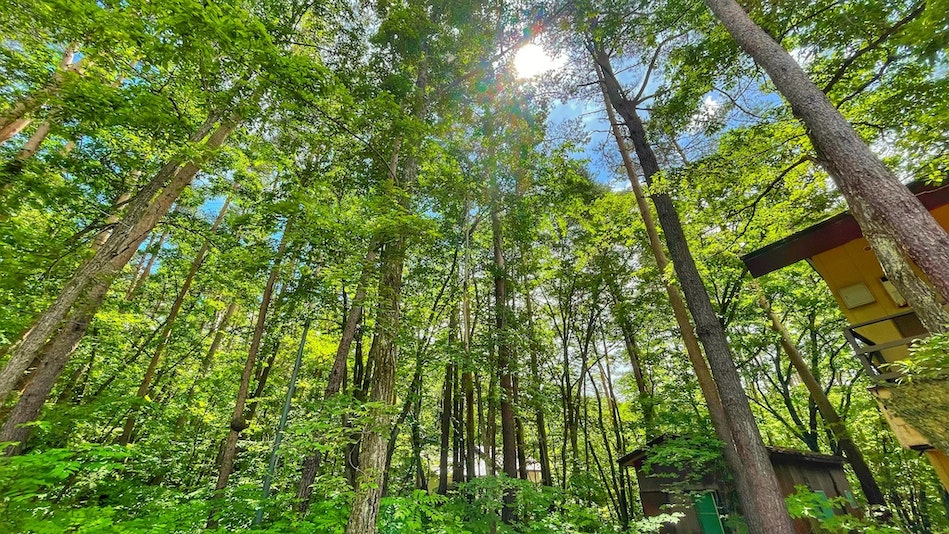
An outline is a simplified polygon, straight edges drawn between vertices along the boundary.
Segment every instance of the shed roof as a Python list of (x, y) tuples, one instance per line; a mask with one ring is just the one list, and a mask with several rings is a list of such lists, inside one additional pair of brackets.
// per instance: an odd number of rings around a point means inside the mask
[[(854, 218), (849, 212), (843, 212), (780, 240), (742, 256), (742, 260), (755, 278), (847, 243), (862, 236), (862, 232)], [(934, 186), (921, 182), (914, 182), (907, 186), (929, 211), (949, 203), (949, 185)]]
[[(803, 464), (842, 465), (844, 461), (843, 457), (838, 456), (786, 448), (768, 446), (769, 456), (772, 463), (790, 463), (798, 465)], [(644, 448), (638, 449), (623, 456), (618, 459), (619, 466), (627, 467), (631, 466), (638, 467), (648, 455), (649, 449), (670, 439), (675, 436), (660, 436), (649, 441)]]

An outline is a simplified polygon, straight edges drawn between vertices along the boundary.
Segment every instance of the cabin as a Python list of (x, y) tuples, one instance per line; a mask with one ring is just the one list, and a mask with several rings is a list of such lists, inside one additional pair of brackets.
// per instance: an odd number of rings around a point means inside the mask
[[(944, 422), (949, 420), (949, 380), (898, 384), (899, 375), (886, 364), (908, 357), (912, 341), (929, 335), (912, 309), (887, 278), (853, 216), (844, 212), (746, 255), (742, 259), (752, 275), (757, 278), (800, 261), (807, 261), (821, 276), (850, 324), (843, 332), (856, 357), (876, 385), (869, 389), (876, 397), (883, 413), (902, 446), (926, 454), (945, 488), (949, 491), (949, 443)], [(933, 186), (918, 182), (908, 186), (943, 228), (949, 229), (949, 185)]]
[[(669, 437), (659, 437), (649, 442), (646, 447), (626, 455), (618, 460), (621, 466), (635, 468), (645, 517), (653, 517), (663, 513), (679, 512), (683, 514), (677, 523), (663, 525), (661, 532), (665, 534), (724, 534), (732, 531), (722, 517), (739, 514), (733, 484), (726, 473), (710, 465), (682, 467), (662, 465), (650, 460), (651, 450), (665, 442)], [(844, 459), (837, 456), (772, 447), (767, 447), (782, 493), (787, 496), (796, 492), (796, 486), (804, 486), (831, 499), (842, 497), (850, 504), (844, 509), (829, 508), (821, 512), (829, 515), (844, 513), (860, 514), (843, 468)], [(794, 521), (795, 532), (805, 534), (815, 531), (812, 521), (799, 519)]]

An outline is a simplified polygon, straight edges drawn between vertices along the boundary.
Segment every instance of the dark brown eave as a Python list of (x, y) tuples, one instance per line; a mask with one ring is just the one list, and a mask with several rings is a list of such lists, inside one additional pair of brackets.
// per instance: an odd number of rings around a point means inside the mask
[[(767, 446), (772, 465), (778, 463), (799, 465), (803, 463), (834, 465), (843, 465), (844, 459), (838, 456), (779, 447)], [(620, 457), (617, 461), (620, 466), (639, 468), (648, 455), (650, 448), (669, 440), (667, 436), (661, 436), (652, 440), (643, 448), (639, 449)]]
[[(742, 260), (755, 278), (840, 246), (863, 236), (862, 232), (850, 212), (843, 212), (780, 240), (742, 256)], [(907, 186), (929, 211), (949, 203), (949, 185), (934, 186), (921, 182), (914, 182)]]

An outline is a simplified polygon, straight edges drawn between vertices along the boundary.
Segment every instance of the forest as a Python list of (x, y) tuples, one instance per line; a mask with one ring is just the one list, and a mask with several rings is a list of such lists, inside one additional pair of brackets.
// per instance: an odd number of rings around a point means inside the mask
[[(0, 14), (0, 533), (270, 532), (275, 533), (640, 533), (949, 532), (949, 215), (943, 182), (949, 172), (949, 0), (201, 0), (6, 0)], [(879, 320), (898, 324), (891, 342), (862, 332)], [(832, 490), (815, 481), (835, 476)]]

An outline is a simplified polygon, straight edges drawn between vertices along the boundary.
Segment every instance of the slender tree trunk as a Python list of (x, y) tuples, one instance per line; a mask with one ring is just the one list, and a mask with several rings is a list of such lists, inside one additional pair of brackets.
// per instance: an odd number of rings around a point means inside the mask
[[(261, 363), (259, 368), (255, 374), (255, 387), (253, 393), (250, 395), (245, 414), (245, 423), (249, 424), (255, 417), (260, 400), (263, 395), (281, 345), (280, 340), (274, 340), (272, 344), (267, 360)], [(277, 303), (281, 300), (277, 298)]]
[[(157, 239), (164, 236), (164, 232), (160, 235), (152, 233), (149, 236), (147, 241), (142, 249), (135, 267), (127, 290), (126, 291), (126, 300), (130, 300), (132, 290), (136, 285), (137, 280), (142, 274), (146, 263), (150, 257), (149, 251), (154, 247)], [(100, 247), (105, 243), (102, 243), (97, 246)]]
[[(172, 305), (157, 343), (155, 351), (149, 363), (136, 394), (138, 399), (143, 399), (149, 394), (151, 382), (171, 335), (176, 320), (182, 308), (185, 299), (196, 275), (203, 263), (210, 249), (210, 242), (206, 240), (202, 245), (196, 255), (180, 289)], [(118, 442), (121, 446), (128, 444), (132, 437), (135, 424), (135, 407), (125, 423), (122, 434)], [(223, 220), (230, 202), (229, 196), (225, 201), (209, 231), (213, 234), (217, 229)]]
[[(226, 309), (223, 314), (217, 314), (216, 320), (211, 329), (213, 336), (209, 349), (200, 362), (198, 371), (194, 381), (188, 387), (183, 405), (187, 407), (191, 406), (195, 391), (200, 381), (206, 377), (216, 354), (220, 347), (226, 332), (225, 328), (233, 314), (237, 309), (237, 304), (236, 300), (232, 300)], [(187, 413), (182, 413), (176, 422), (175, 426), (176, 432), (181, 432), (183, 425), (187, 422), (188, 418)]]
[(758, 283), (753, 282), (758, 294), (758, 303), (770, 319), (772, 328), (780, 337), (781, 345), (810, 394), (826, 424), (830, 429), (853, 469), (869, 504), (886, 507), (885, 498), (861, 452), (854, 442), (845, 424), (812, 373), (777, 314), (775, 313)]
[(487, 396), (488, 407), (486, 411), (485, 420), (485, 438), (484, 442), (487, 468), (487, 474), (495, 477), (497, 469), (497, 418), (498, 396), (497, 387), (498, 381), (497, 374), (492, 372), (489, 377)]
[(515, 427), (518, 467), (518, 477), (524, 480), (528, 480), (526, 448), (523, 425), (522, 421), (520, 417), (515, 417)]
[(338, 347), (330, 374), (327, 386), (324, 393), (324, 398), (328, 398), (338, 393), (345, 373), (347, 361), (352, 343), (355, 338), (358, 326), (362, 318), (363, 308), (370, 276), (373, 271), (376, 258), (376, 243), (372, 242), (363, 262), (362, 271), (355, 294), (344, 325), (340, 343)]
[(4, 143), (17, 134), (32, 121), (26, 116), (38, 109), (53, 96), (57, 93), (66, 79), (66, 73), (76, 71), (78, 66), (74, 61), (76, 50), (76, 45), (72, 44), (66, 47), (58, 69), (53, 75), (47, 85), (33, 93), (27, 95), (16, 103), (0, 117), (0, 144)]
[[(386, 447), (385, 470), (382, 486), (382, 496), (388, 495), (388, 486), (391, 463), (401, 429), (405, 422), (412, 415), (417, 418), (415, 411), (417, 403), (421, 395), (423, 372), (423, 352), (419, 350), (416, 354), (414, 373), (398, 417), (391, 427)], [(412, 465), (407, 473), (406, 481), (412, 476)], [(413, 463), (414, 461), (414, 449), (413, 451)]]
[(304, 325), (289, 383), (285, 400), (282, 410), (268, 464), (268, 468), (263, 483), (261, 504), (256, 511), (253, 526), (259, 527), (262, 521), (264, 511), (263, 507), (269, 498), (271, 485), (276, 467), (279, 448), (287, 422), (293, 396), (295, 391), (297, 378), (312, 319), (307, 318)]
[[(454, 408), (453, 395), (453, 385), (455, 372), (454, 364), (451, 360), (446, 366), (443, 384), (440, 420), (440, 445), (439, 468), (439, 481), (437, 492), (443, 495), (447, 494), (449, 468), (448, 464), (449, 448), (451, 443), (452, 419), (452, 412)], [(457, 314), (451, 313), (449, 320), (448, 345), (451, 352), (457, 342), (456, 335), (458, 327)]]
[[(715, 312), (690, 250), (677, 212), (669, 194), (659, 193), (652, 196), (676, 274), (695, 323), (697, 335), (704, 346), (725, 414), (734, 447), (733, 451), (726, 440), (726, 457), (737, 479), (744, 475), (745, 481), (738, 484), (751, 532), (763, 534), (791, 534), (793, 529), (767, 450), (762, 440), (733, 359), (724, 330)], [(647, 184), (660, 169), (654, 153), (646, 138), (645, 131), (634, 103), (624, 98), (605, 51), (598, 49), (593, 56), (602, 71), (604, 84), (611, 104), (625, 120)], [(720, 431), (721, 436), (728, 434)]]
[[(453, 463), (452, 478), (455, 484), (465, 481), (466, 454), (466, 447), (463, 421), (465, 408), (464, 399), (461, 383), (458, 371), (459, 364), (455, 363), (452, 379), (453, 388), (454, 408), (452, 419), (452, 433), (454, 438), (453, 447)], [(457, 314), (457, 307), (452, 313)]]
[(539, 459), (541, 474), (541, 481), (544, 486), (553, 486), (548, 440), (544, 410), (544, 404), (541, 389), (544, 382), (541, 378), (538, 357), (539, 348), (537, 343), (533, 312), (533, 302), (526, 279), (524, 283), (525, 289), (524, 299), (530, 350), (530, 367), (533, 390), (533, 394), (537, 397), (532, 399), (537, 435)]
[[(377, 243), (371, 242), (363, 264), (362, 271), (351, 306), (347, 314), (340, 341), (324, 394), (324, 400), (338, 394), (346, 374), (346, 365), (352, 343), (356, 338), (362, 318), (365, 298), (370, 277), (375, 265)], [(322, 455), (321, 451), (316, 451), (304, 458), (300, 481), (297, 487), (298, 510), (302, 515), (307, 512), (312, 492), (312, 485), (319, 471), (322, 460)], [(354, 369), (354, 384), (358, 384), (360, 380), (358, 369)]]
[(154, 266), (163, 247), (170, 235), (170, 232), (166, 230), (161, 235), (158, 240), (153, 253), (149, 257), (141, 273), (135, 278), (130, 286), (126, 295), (126, 300), (132, 301), (139, 292), (153, 271)]
[[(654, 437), (655, 431), (654, 417), (655, 409), (653, 395), (646, 382), (642, 366), (641, 357), (625, 307), (625, 299), (615, 282), (609, 284), (614, 303), (613, 313), (622, 333), (625, 347), (632, 369), (639, 396), (643, 414), (643, 420), (647, 441)], [(695, 345), (686, 344), (687, 350), (698, 348), (697, 341), (691, 331), (692, 326), (690, 320), (687, 324), (690, 333), (682, 336), (691, 338)], [(701, 360), (702, 366), (710, 379), (711, 375), (705, 363), (704, 357), (699, 351), (698, 356)], [(671, 284), (666, 284), (667, 293), (674, 292), (678, 294), (677, 288)], [(660, 249), (657, 255), (654, 250), (654, 257), (665, 259), (665, 252)], [(652, 226), (652, 232), (648, 232), (651, 224), (647, 224), (647, 233), (651, 238), (656, 229)], [(714, 392), (714, 382), (709, 380), (705, 383), (711, 387), (710, 391)], [(645, 212), (644, 219), (648, 218), (652, 224), (651, 213)], [(680, 297), (677, 304), (683, 307), (682, 311), (686, 311)], [(718, 401), (717, 392), (715, 392), (712, 402)], [(681, 314), (673, 313), (678, 318)], [(622, 146), (620, 151), (625, 153)], [(624, 159), (629, 158), (627, 153)], [(662, 271), (665, 266), (659, 267)], [(683, 327), (679, 325), (681, 331)]]
[[(248, 427), (245, 417), (245, 407), (250, 391), (250, 385), (264, 332), (275, 285), (281, 274), (281, 267), (286, 251), (293, 222), (289, 219), (284, 228), (266, 284), (259, 308), (256, 323), (239, 385), (234, 408), (229, 427), (229, 431), (222, 447), (220, 467), (215, 489), (215, 498), (220, 497), (222, 490), (226, 487), (232, 471), (237, 449), (237, 443), (242, 431)], [(217, 526), (215, 515), (216, 508), (213, 504), (208, 523), (209, 528)]]
[[(949, 236), (921, 203), (878, 158), (828, 98), (812, 81), (786, 50), (751, 19), (735, 0), (706, 0), (706, 4), (726, 28), (738, 44), (766, 71), (780, 93), (786, 98), (794, 113), (804, 124), (822, 165), (834, 179), (889, 278), (914, 309), (922, 322), (931, 333), (944, 332), (949, 328), (949, 313), (940, 306), (939, 298), (949, 302)], [(915, 274), (907, 261), (907, 257), (916, 263), (935, 288), (935, 293)]]
[[(54, 346), (46, 343), (63, 325), (64, 320), (79, 301), (85, 297), (85, 306), (100, 299), (88, 297), (102, 283), (110, 285), (124, 265), (128, 262), (145, 237), (168, 211), (173, 203), (199, 170), (203, 157), (183, 164), (177, 161), (169, 162), (128, 205), (122, 217), (102, 247), (78, 269), (66, 284), (59, 296), (44, 313), (40, 315), (29, 332), (13, 351), (7, 364), (0, 373), (0, 400), (5, 400), (31, 361), (35, 360), (41, 350), (45, 351), (44, 358), (65, 362), (69, 355), (55, 352), (61, 350), (72, 350), (76, 343), (59, 343)], [(220, 124), (204, 145), (208, 149), (215, 149), (221, 146), (236, 125), (236, 121), (228, 120)], [(67, 328), (81, 337), (88, 322), (74, 321)], [(47, 365), (38, 360), (50, 370), (57, 365)]]
[[(491, 210), (494, 259), (495, 331), (498, 359), (498, 369), (500, 384), (500, 405), (503, 471), (506, 476), (517, 479), (517, 446), (515, 414), (513, 405), (515, 397), (513, 381), (513, 359), (508, 339), (507, 278), (504, 256), (499, 192), (496, 183)], [(514, 518), (513, 506), (515, 497), (513, 491), (508, 490), (504, 497), (505, 505), (502, 511), (502, 521), (511, 522)]]

